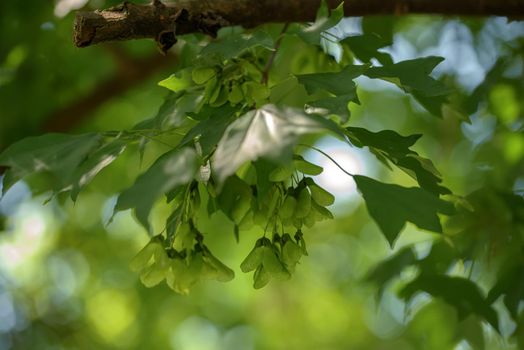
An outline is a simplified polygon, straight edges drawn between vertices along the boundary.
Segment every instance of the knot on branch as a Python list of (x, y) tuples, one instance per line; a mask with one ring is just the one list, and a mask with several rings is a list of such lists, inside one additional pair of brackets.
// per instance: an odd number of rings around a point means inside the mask
[(198, 31), (211, 36), (215, 38), (219, 29), (223, 27), (229, 26), (232, 24), (220, 15), (214, 12), (210, 11), (204, 11), (204, 12), (192, 15), (192, 21)]
[(163, 13), (165, 12), (166, 6), (159, 1), (153, 3), (157, 11), (159, 20), (167, 24), (165, 26), (167, 29), (162, 30), (155, 39), (158, 47), (162, 53), (166, 54), (169, 49), (177, 42), (176, 34), (177, 30), (178, 23), (187, 23), (189, 15), (186, 9), (182, 9), (178, 10), (175, 14), (171, 15), (166, 18)]
[(77, 14), (74, 24), (74, 35), (73, 39), (76, 46), (81, 48), (82, 47), (86, 47), (92, 45), (93, 41), (96, 36), (96, 30), (94, 26), (90, 25), (90, 23), (93, 19), (98, 17), (97, 11), (91, 13), (87, 13), (83, 16), (78, 16)]

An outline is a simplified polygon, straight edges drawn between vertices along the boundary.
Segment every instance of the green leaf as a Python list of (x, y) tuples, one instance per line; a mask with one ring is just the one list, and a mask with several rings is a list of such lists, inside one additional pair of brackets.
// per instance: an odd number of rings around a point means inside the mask
[(297, 198), (297, 202), (294, 213), (294, 217), (300, 219), (304, 218), (310, 213), (311, 209), (311, 196), (308, 189), (306, 188), (302, 188), (299, 193)]
[(259, 239), (256, 244), (255, 246), (248, 255), (243, 261), (240, 266), (241, 270), (245, 273), (255, 270), (258, 266), (262, 264), (263, 252), (262, 246)]
[[(318, 213), (316, 220), (321, 221), (327, 219), (334, 219), (334, 217), (332, 213), (326, 208), (325, 207), (320, 205), (315, 201), (314, 201), (310, 204), (312, 204), (312, 210), (313, 210), (317, 213)], [(320, 214), (320, 217), (317, 217), (319, 216)]]
[(318, 204), (323, 207), (328, 206), (333, 204), (335, 200), (335, 197), (330, 193), (321, 187), (314, 183), (312, 179), (308, 183), (308, 187), (311, 192), (312, 199)]
[(189, 294), (190, 289), (201, 279), (204, 265), (204, 262), (202, 257), (202, 253), (196, 253), (193, 251), (189, 257), (189, 261), (185, 261), (181, 264), (176, 265), (172, 263), (171, 268), (173, 271), (178, 273), (174, 277), (174, 290), (179, 293), (185, 295)]
[(243, 164), (248, 161), (254, 161), (260, 158), (264, 158), (279, 162), (291, 161), (292, 148), (300, 135), (330, 130), (340, 134), (338, 127), (333, 122), (317, 116), (309, 115), (292, 108), (280, 109), (273, 105), (267, 105), (259, 109), (250, 111), (229, 125), (218, 145), (213, 158), (212, 166), (218, 182), (222, 184), (228, 176), (234, 173)]
[(315, 176), (320, 174), (323, 172), (323, 168), (304, 159), (302, 156), (298, 155), (294, 155), (293, 160), (293, 164), (296, 169), (304, 174), (308, 175), (312, 175)]
[(210, 67), (203, 67), (199, 68), (194, 68), (192, 71), (192, 78), (195, 83), (200, 85), (205, 83), (216, 75), (216, 73), (217, 73), (215, 69)]
[(259, 203), (266, 200), (270, 194), (271, 190), (275, 189), (272, 184), (269, 180), (269, 175), (274, 168), (274, 164), (264, 159), (260, 159), (252, 163), (255, 168), (256, 172), (256, 181), (257, 199)]
[(259, 289), (263, 287), (269, 283), (271, 276), (269, 272), (265, 269), (263, 265), (259, 265), (254, 274), (254, 287), (255, 289)]
[(165, 249), (156, 251), (154, 257), (155, 260), (153, 264), (140, 274), (140, 278), (142, 283), (147, 287), (152, 287), (158, 284), (165, 279), (169, 270), (170, 264), (170, 260), (167, 255)]
[(243, 83), (242, 88), (243, 94), (249, 104), (255, 103), (260, 106), (266, 102), (270, 95), (270, 90), (264, 85), (257, 82), (251, 81)]
[(167, 128), (180, 127), (185, 122), (188, 115), (198, 113), (204, 102), (201, 92), (184, 92), (176, 94), (174, 93), (169, 94), (160, 108), (155, 118), (155, 123), (158, 128)]
[(166, 153), (159, 158), (144, 174), (140, 175), (132, 186), (120, 194), (114, 210), (119, 211), (134, 208), (139, 221), (149, 232), (151, 228), (148, 220), (149, 214), (156, 200), (160, 198), (163, 194), (174, 189), (175, 187), (186, 184), (193, 180), (195, 174), (198, 168), (198, 158), (194, 149), (188, 148), (174, 150)]
[(246, 50), (256, 47), (262, 47), (272, 51), (274, 44), (273, 40), (269, 34), (262, 30), (258, 30), (253, 33), (236, 33), (234, 34), (210, 43), (202, 50), (199, 56), (201, 57), (210, 56), (216, 56), (221, 57), (224, 61), (238, 56)]
[(279, 212), (279, 216), (283, 219), (288, 219), (292, 218), (297, 204), (297, 200), (292, 196), (288, 195), (285, 199), (281, 207)]
[(166, 88), (174, 92), (179, 92), (187, 89), (188, 87), (193, 86), (192, 72), (192, 68), (187, 68), (182, 70), (159, 82), (158, 85)]
[(198, 282), (199, 276), (200, 271), (198, 271), (198, 275), (196, 275), (190, 270), (188, 265), (185, 260), (177, 258), (171, 260), (171, 264), (170, 268), (167, 273), (166, 278), (166, 282), (171, 289), (180, 294), (185, 295), (189, 294), (190, 289), (194, 284)]
[[(186, 133), (180, 143), (181, 146), (191, 145), (197, 139), (202, 149), (202, 156), (205, 157), (211, 153), (222, 136), (228, 125), (236, 112), (235, 108), (227, 104), (217, 108), (205, 106), (197, 118), (201, 121)], [(195, 115), (189, 114), (193, 117)]]
[(203, 256), (204, 262), (210, 266), (215, 269), (215, 274), (214, 278), (221, 282), (227, 282), (232, 280), (235, 276), (234, 271), (229, 268), (218, 259), (205, 247), (203, 252)]
[(401, 230), (407, 222), (411, 222), (420, 228), (440, 233), (443, 231), (437, 214), (440, 213), (450, 215), (454, 213), (454, 206), (451, 204), (436, 197), (432, 194), (420, 188), (407, 188), (396, 185), (383, 183), (364, 176), (357, 175), (353, 177), (359, 190), (363, 196), (370, 215), (376, 222), (384, 235), (392, 247)]
[(361, 148), (367, 146), (374, 155), (389, 168), (388, 160), (397, 166), (417, 181), (421, 187), (435, 194), (446, 194), (451, 192), (448, 189), (439, 185), (442, 180), (440, 174), (429, 159), (423, 158), (410, 149), (422, 135), (417, 134), (408, 136), (402, 136), (395, 132), (390, 130), (385, 130), (377, 132), (372, 132), (366, 129), (353, 127), (347, 127), (346, 134), (353, 145)]
[(351, 97), (356, 96), (356, 85), (352, 80), (365, 73), (368, 68), (368, 65), (348, 65), (339, 72), (319, 73), (296, 75), (296, 77), (300, 83), (304, 86), (309, 94), (312, 94), (318, 91), (327, 91), (338, 96), (346, 95)]
[(498, 331), (498, 317), (496, 311), (493, 309), (482, 295), (478, 286), (470, 280), (459, 277), (453, 277), (444, 275), (420, 274), (415, 280), (409, 283), (400, 291), (400, 295), (403, 299), (408, 300), (412, 298), (418, 292), (426, 292), (437, 298), (441, 298), (456, 309), (458, 313), (459, 319), (463, 320), (472, 313), (482, 317)]
[(218, 92), (217, 94), (213, 95), (213, 97), (209, 100), (209, 104), (214, 107), (218, 107), (224, 105), (228, 100), (228, 92), (227, 88), (223, 85), (222, 85), (214, 92)]
[(418, 134), (407, 136), (402, 136), (391, 130), (384, 130), (377, 132), (372, 132), (363, 128), (353, 127), (349, 127), (345, 129), (352, 144), (358, 147), (362, 147), (366, 146), (382, 152), (389, 157), (396, 160), (404, 157), (410, 154), (417, 154), (413, 151), (409, 148), (414, 145), (420, 138), (422, 135)]
[(175, 240), (173, 246), (176, 249), (180, 251), (190, 251), (193, 247), (196, 234), (194, 227), (187, 222), (181, 222), (178, 226), (175, 236)]
[(279, 259), (275, 251), (273, 245), (269, 246), (265, 246), (261, 248), (263, 250), (262, 254), (263, 256), (262, 260), (264, 269), (273, 277), (280, 280), (284, 280), (290, 278), (290, 274)]
[(153, 264), (144, 270), (140, 275), (140, 280), (145, 287), (149, 288), (154, 287), (164, 280), (168, 272), (168, 268), (161, 268), (155, 264)]
[(417, 180), (417, 181), (421, 187), (435, 194), (449, 194), (452, 192), (445, 187), (438, 185), (441, 181), (441, 175), (430, 160), (416, 155), (409, 155), (399, 160), (396, 165), (410, 176)]
[(239, 224), (250, 208), (253, 195), (251, 189), (251, 187), (237, 176), (230, 176), (225, 182), (222, 190), (217, 198), (218, 203), (221, 205), (219, 207), (234, 223)]
[(322, 1), (321, 5), (317, 13), (316, 21), (312, 24), (303, 29), (297, 33), (302, 40), (309, 44), (315, 45), (319, 45), (322, 33), (338, 24), (344, 16), (344, 10), (343, 8), (344, 4), (343, 0), (338, 7), (330, 11), (326, 2)]
[[(166, 96), (163, 102), (154, 118), (152, 119), (152, 123), (149, 122), (149, 120), (143, 123), (140, 123), (134, 127), (139, 130), (144, 129), (162, 128), (162, 127), (166, 120), (172, 120), (179, 119), (172, 116), (175, 114), (177, 101), (184, 93), (179, 93), (169, 92)], [(177, 120), (176, 124), (180, 124), (181, 121)]]
[(285, 181), (291, 177), (294, 171), (295, 170), (291, 167), (287, 166), (278, 166), (269, 173), (269, 178), (268, 176), (269, 181), (274, 182), (281, 182)]
[(282, 261), (288, 271), (293, 272), (297, 263), (298, 263), (303, 254), (302, 248), (298, 244), (294, 242), (289, 237), (285, 242), (282, 248)]
[(383, 39), (378, 35), (374, 33), (363, 33), (365, 34), (351, 36), (347, 37), (339, 43), (346, 44), (356, 57), (361, 61), (367, 63), (371, 62), (372, 58), (376, 58), (382, 65), (390, 65), (394, 63), (390, 55), (386, 53), (378, 51), (380, 49), (391, 45), (391, 43)]
[(407, 92), (417, 92), (427, 97), (440, 96), (448, 94), (452, 91), (441, 82), (431, 77), (430, 75), (434, 68), (445, 59), (441, 57), (431, 56), (427, 57), (403, 61), (395, 64), (378, 67), (372, 67), (364, 73), (370, 78), (379, 78), (394, 83)]
[(276, 105), (288, 106), (289, 107), (303, 108), (305, 102), (308, 98), (308, 94), (303, 85), (300, 84), (295, 76), (292, 75), (287, 78), (280, 81), (271, 87), (270, 92), (269, 101)]
[(244, 94), (242, 90), (238, 85), (239, 84), (233, 84), (231, 88), (231, 90), (228, 95), (228, 99), (231, 104), (235, 105), (241, 102), (244, 98)]
[[(411, 93), (419, 103), (428, 111), (435, 116), (442, 118), (444, 117), (447, 105), (449, 103), (447, 95), (438, 96), (434, 96), (428, 97), (419, 92), (415, 91)], [(467, 116), (464, 117), (461, 113), (457, 112), (456, 114), (465, 121), (469, 123), (469, 117)]]
[[(176, 230), (182, 225), (181, 219), (182, 215), (182, 205), (178, 205), (166, 220), (166, 226), (165, 224), (166, 234), (167, 239), (169, 242), (173, 242), (175, 235)], [(167, 197), (167, 201), (169, 204), (170, 200), (169, 196), (165, 196)], [(179, 187), (180, 190), (183, 187)]]
[[(158, 236), (151, 239), (151, 241), (135, 256), (130, 265), (130, 268), (134, 271), (140, 271), (140, 281), (147, 287), (152, 287), (158, 284), (165, 278), (170, 266), (170, 261), (162, 244), (162, 243)], [(152, 261), (152, 263), (148, 262)]]
[(348, 104), (351, 102), (359, 103), (358, 98), (356, 94), (356, 90), (354, 90), (354, 94), (351, 94), (338, 96), (322, 98), (317, 100), (306, 103), (305, 107), (305, 111), (309, 114), (316, 114), (328, 117), (332, 115), (335, 115), (339, 117), (342, 123), (346, 123), (349, 119), (350, 113)]
[(158, 237), (153, 237), (147, 244), (134, 256), (129, 265), (130, 270), (134, 272), (138, 272), (142, 270), (147, 267), (150, 261), (159, 249), (163, 250), (164, 249)]
[[(84, 161), (89, 153), (99, 146), (102, 139), (101, 135), (94, 133), (76, 135), (56, 134), (52, 133), (41, 136), (26, 138), (8, 147), (5, 151), (0, 154), (0, 166), (10, 167), (6, 175), (9, 179), (9, 184), (12, 184), (28, 175), (35, 173), (50, 173), (53, 177), (54, 182), (51, 188), (56, 191), (61, 191), (71, 186), (73, 174), (82, 161)], [(9, 188), (8, 184), (4, 180), (4, 193)]]
[(102, 170), (118, 158), (125, 150), (128, 142), (119, 138), (115, 138), (115, 139), (104, 145), (90, 155), (75, 171), (72, 177), (72, 184), (71, 197), (73, 201), (76, 201), (78, 195), (82, 188), (92, 181), (93, 178)]

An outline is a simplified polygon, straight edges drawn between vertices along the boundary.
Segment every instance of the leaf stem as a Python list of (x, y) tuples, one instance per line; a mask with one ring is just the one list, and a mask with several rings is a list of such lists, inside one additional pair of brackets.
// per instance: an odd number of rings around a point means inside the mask
[(309, 148), (318, 152), (323, 155), (331, 161), (342, 171), (349, 176), (353, 178), (354, 174), (352, 174), (347, 171), (336, 161), (329, 155), (325, 152), (313, 146), (305, 144), (298, 144), (298, 146)]
[(144, 132), (148, 132), (155, 133), (155, 136), (158, 136), (166, 134), (174, 134), (182, 136), (185, 136), (186, 133), (183, 132), (178, 130), (182, 128), (172, 128), (170, 129), (163, 130), (155, 129), (135, 129), (129, 130), (126, 132), (131, 133), (138, 133), (140, 134)]
[(136, 133), (140, 136), (150, 140), (150, 141), (154, 141), (164, 145), (173, 149), (177, 147), (168, 143), (157, 139), (151, 136), (144, 134), (140, 133)]
[(279, 36), (276, 42), (275, 43), (274, 50), (269, 58), (267, 63), (262, 73), (261, 85), (262, 84), (267, 85), (269, 78), (269, 72), (274, 62), (277, 53), (280, 47), (283, 37), (289, 26), (289, 22), (285, 23)]

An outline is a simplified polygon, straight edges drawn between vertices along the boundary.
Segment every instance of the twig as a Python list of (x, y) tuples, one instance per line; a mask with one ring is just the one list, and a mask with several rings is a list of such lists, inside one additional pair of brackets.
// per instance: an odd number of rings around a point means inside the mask
[(261, 82), (262, 84), (267, 85), (269, 77), (269, 72), (274, 62), (276, 56), (280, 47), (283, 37), (289, 26), (289, 23), (285, 23), (279, 36), (275, 44), (274, 49), (262, 73), (262, 77)]
[(352, 174), (347, 171), (327, 153), (313, 146), (305, 144), (298, 144), (298, 146), (309, 148), (318, 152), (323, 155), (331, 161), (343, 172), (349, 176), (353, 178), (354, 174)]

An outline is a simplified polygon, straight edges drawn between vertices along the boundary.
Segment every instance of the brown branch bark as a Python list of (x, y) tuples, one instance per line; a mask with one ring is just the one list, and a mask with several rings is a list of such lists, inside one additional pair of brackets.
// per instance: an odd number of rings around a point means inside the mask
[[(238, 25), (249, 27), (271, 22), (306, 22), (314, 19), (321, 0), (182, 0), (175, 3), (163, 4), (158, 0), (149, 5), (139, 5), (128, 2), (106, 10), (90, 12), (77, 12), (74, 33), (74, 42), (79, 48), (102, 42), (146, 38), (155, 39), (162, 50), (166, 50), (176, 42), (176, 35), (198, 32), (214, 35), (222, 26)], [(437, 14), (449, 16), (488, 16), (493, 15), (520, 18), (524, 17), (524, 0), (344, 0), (344, 11), (346, 16), (425, 14)], [(330, 7), (335, 7), (341, 0), (329, 0)]]

